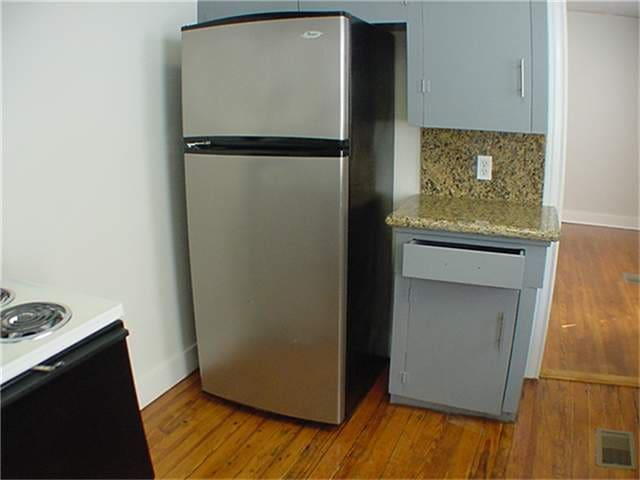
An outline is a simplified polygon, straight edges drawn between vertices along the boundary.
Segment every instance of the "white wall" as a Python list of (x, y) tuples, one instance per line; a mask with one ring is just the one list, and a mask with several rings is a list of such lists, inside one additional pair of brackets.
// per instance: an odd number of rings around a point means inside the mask
[(196, 367), (195, 342), (188, 275), (180, 114), (180, 26), (196, 21), (196, 2), (183, 3), (43, 4), (5, 3), (3, 15), (3, 107), (4, 273), (7, 277), (63, 287), (123, 301), (126, 312), (125, 323), (130, 332), (129, 343), (140, 400), (143, 406)]
[(394, 158), (394, 201), (395, 205), (408, 197), (419, 193), (420, 189), (420, 128), (408, 124), (407, 115), (407, 69), (406, 46), (406, 32), (401, 32), (394, 33), (395, 42), (395, 142), (394, 147), (395, 151)]
[(638, 228), (639, 202), (638, 103), (638, 18), (570, 11), (568, 17), (569, 90), (567, 154), (565, 197), (563, 216), (565, 221), (633, 228)]
[[(553, 206), (561, 215), (564, 196), (566, 158), (567, 88), (568, 84), (567, 77), (568, 66), (567, 57), (567, 6), (564, 0), (547, 2), (548, 25), (549, 65), (548, 75), (549, 87), (549, 115), (546, 136), (545, 171), (544, 177), (543, 204)], [(525, 375), (529, 378), (538, 378), (542, 362), (556, 276), (556, 268), (558, 256), (558, 242), (553, 242), (547, 252), (543, 285), (538, 293)]]
[[(3, 210), (3, 200), (4, 198), (2, 176), (4, 157), (4, 115), (0, 115), (0, 284), (3, 277), (2, 267), (3, 263), (3, 225), (4, 221)], [(2, 63), (0, 63), (0, 111), (4, 112), (3, 75)], [(3, 15), (5, 2), (0, 1), (0, 29), (3, 24)], [(0, 52), (2, 52), (4, 47), (2, 32), (0, 30)]]

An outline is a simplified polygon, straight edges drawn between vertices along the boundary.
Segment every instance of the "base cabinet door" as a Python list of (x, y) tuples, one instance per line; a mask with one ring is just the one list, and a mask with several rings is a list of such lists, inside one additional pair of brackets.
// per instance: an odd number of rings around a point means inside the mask
[(497, 416), (501, 413), (511, 352), (519, 295), (518, 290), (407, 278), (406, 292), (408, 301), (404, 316), (394, 317), (394, 340), (390, 388), (392, 394), (420, 401)]

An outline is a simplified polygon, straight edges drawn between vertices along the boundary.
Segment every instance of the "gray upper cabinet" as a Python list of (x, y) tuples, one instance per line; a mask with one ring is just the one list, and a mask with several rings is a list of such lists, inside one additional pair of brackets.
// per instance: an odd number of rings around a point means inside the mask
[(548, 29), (547, 1), (535, 1), (531, 3), (531, 24), (532, 54), (531, 77), (532, 87), (531, 91), (532, 99), (532, 115), (531, 132), (536, 133), (547, 133), (548, 106), (549, 70), (548, 64), (549, 60)]
[(328, 1), (300, 0), (300, 11), (345, 11), (370, 23), (403, 23), (407, 21), (408, 1)]
[(547, 2), (535, 0), (502, 2), (498, 1), (383, 1), (214, 1), (200, 0), (198, 4), (198, 21), (203, 22), (237, 15), (289, 11), (345, 11), (370, 23), (407, 23), (407, 77), (408, 121), (413, 125), (427, 127), (533, 133), (547, 133), (548, 82)]
[(546, 24), (546, 4), (537, 2), (421, 2), (409, 16), (408, 33), (408, 63), (414, 67), (408, 73), (409, 122), (425, 127), (544, 133), (546, 129), (547, 79)]
[(198, 3), (198, 21), (202, 22), (235, 16), (259, 13), (266, 13), (284, 11), (299, 11), (298, 0), (288, 1), (243, 1), (239, 0), (221, 1), (210, 0), (212, 1), (200, 0)]

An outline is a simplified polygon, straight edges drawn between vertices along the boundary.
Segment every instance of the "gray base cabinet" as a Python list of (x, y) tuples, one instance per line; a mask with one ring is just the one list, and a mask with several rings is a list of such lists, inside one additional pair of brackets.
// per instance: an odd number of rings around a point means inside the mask
[(494, 239), (473, 235), (452, 235), (412, 230), (397, 229), (394, 234), (395, 262), (394, 311), (389, 390), (392, 402), (429, 407), (447, 411), (468, 413), (510, 421), (515, 417), (523, 381), (537, 290), (541, 286), (547, 243)]

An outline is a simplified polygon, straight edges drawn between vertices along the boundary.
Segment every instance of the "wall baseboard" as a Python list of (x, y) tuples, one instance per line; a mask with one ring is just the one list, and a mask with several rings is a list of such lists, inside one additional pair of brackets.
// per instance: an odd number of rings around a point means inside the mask
[(571, 223), (606, 227), (624, 229), (640, 230), (640, 220), (638, 217), (628, 216), (624, 216), (605, 214), (575, 210), (564, 209), (562, 213), (562, 221), (566, 223)]
[(195, 343), (170, 358), (158, 365), (152, 370), (139, 378), (136, 382), (139, 405), (141, 409), (160, 396), (195, 370), (198, 366), (197, 347)]

